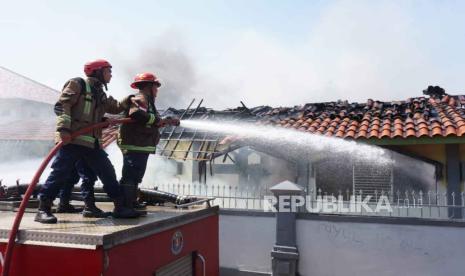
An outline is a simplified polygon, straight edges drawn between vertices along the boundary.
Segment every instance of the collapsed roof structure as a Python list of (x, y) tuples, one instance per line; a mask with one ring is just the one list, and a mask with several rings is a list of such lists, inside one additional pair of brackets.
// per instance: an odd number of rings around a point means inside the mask
[[(370, 99), (365, 103), (348, 103), (348, 101), (340, 101), (321, 103), (309, 103), (304, 105), (291, 107), (277, 107), (261, 106), (249, 108), (244, 105), (236, 108), (219, 111), (203, 107), (201, 100), (196, 107), (192, 107), (194, 101), (185, 109), (176, 109), (170, 108), (162, 112), (163, 116), (172, 116), (187, 120), (237, 121), (252, 123), (265, 126), (275, 126), (307, 133), (358, 141), (378, 145), (401, 145), (428, 144), (465, 142), (465, 96), (461, 95), (454, 96), (446, 94), (442, 88), (429, 86), (424, 92), (425, 96), (407, 99), (402, 101), (383, 102)], [(172, 159), (187, 160), (190, 152), (196, 153), (191, 158), (198, 160), (210, 160), (225, 152), (233, 150), (240, 146), (240, 142), (236, 139), (227, 139), (220, 133), (211, 133), (195, 129), (189, 129), (180, 126), (161, 128), (161, 141), (158, 147), (160, 154)], [(199, 145), (194, 149), (194, 143)]]

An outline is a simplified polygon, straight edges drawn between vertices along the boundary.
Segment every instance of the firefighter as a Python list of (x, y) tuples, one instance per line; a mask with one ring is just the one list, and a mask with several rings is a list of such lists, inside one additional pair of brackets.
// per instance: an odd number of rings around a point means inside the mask
[[(159, 127), (163, 125), (166, 121), (161, 119), (159, 114), (155, 106), (155, 100), (157, 96), (158, 90), (161, 84), (155, 75), (151, 73), (144, 73), (136, 75), (134, 82), (130, 86), (134, 89), (139, 89), (130, 107), (125, 111), (126, 115), (138, 121), (137, 123), (124, 125), (120, 126), (118, 137), (118, 145), (123, 154), (123, 161), (122, 176), (120, 183), (126, 197), (126, 205), (131, 208), (133, 207), (140, 210), (146, 207), (137, 203), (137, 193), (138, 185), (141, 183), (146, 170), (147, 161), (150, 154), (154, 154), (160, 138)], [(171, 119), (171, 124), (179, 124), (179, 120)]]
[[(111, 213), (102, 211), (95, 204), (94, 185), (97, 180), (97, 177), (93, 171), (87, 165), (83, 160), (78, 160), (75, 165), (75, 167), (72, 171), (63, 187), (60, 191), (59, 196), (60, 200), (57, 209), (57, 213), (79, 213), (82, 212), (83, 217), (89, 217), (100, 218), (109, 216)], [(81, 188), (81, 192), (85, 205), (84, 209), (76, 207), (70, 204), (72, 191), (75, 184), (79, 183), (79, 179), (82, 179)]]
[(77, 130), (102, 121), (105, 113), (117, 114), (127, 109), (131, 101), (131, 96), (120, 102), (106, 95), (103, 88), (107, 89), (107, 85), (112, 77), (111, 65), (108, 61), (100, 59), (85, 63), (84, 70), (87, 79), (77, 78), (69, 80), (65, 85), (55, 108), (61, 110), (61, 114), (57, 117), (56, 142), (62, 141), (64, 145), (58, 152), (52, 165), (52, 171), (39, 193), (40, 199), (39, 209), (34, 220), (41, 223), (56, 223), (57, 219), (51, 212), (51, 206), (60, 189), (68, 178), (78, 160), (82, 160), (87, 164), (103, 183), (105, 191), (114, 202), (113, 217), (118, 218), (134, 218), (140, 216), (134, 209), (126, 207), (116, 176), (114, 168), (105, 152), (101, 147), (101, 129), (95, 129), (90, 133), (79, 136), (71, 140), (71, 133)]

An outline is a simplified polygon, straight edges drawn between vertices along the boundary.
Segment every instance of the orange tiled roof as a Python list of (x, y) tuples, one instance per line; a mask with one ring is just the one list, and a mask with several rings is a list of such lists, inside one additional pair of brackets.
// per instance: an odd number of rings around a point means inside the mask
[(342, 138), (359, 139), (384, 139), (420, 137), (462, 137), (465, 133), (465, 96), (457, 96), (444, 95), (437, 97), (422, 97), (407, 99), (406, 101), (384, 102), (369, 100), (364, 104), (341, 102), (343, 101), (317, 104), (310, 104), (300, 107), (270, 109), (259, 122), (260, 124), (280, 126), (286, 128), (291, 128), (311, 133)]

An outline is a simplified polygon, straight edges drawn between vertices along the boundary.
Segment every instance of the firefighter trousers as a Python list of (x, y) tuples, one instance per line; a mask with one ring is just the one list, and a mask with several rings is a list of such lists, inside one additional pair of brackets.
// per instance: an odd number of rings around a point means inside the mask
[(137, 153), (132, 152), (123, 154), (123, 164), (122, 173), (121, 184), (127, 184), (131, 183), (133, 185), (137, 185), (142, 182), (145, 173), (149, 155), (148, 153)]
[(97, 177), (91, 168), (82, 160), (78, 160), (75, 165), (62, 189), (60, 190), (59, 195), (60, 201), (65, 202), (69, 202), (71, 198), (72, 191), (74, 186), (78, 183), (80, 179), (82, 179), (81, 188), (81, 193), (83, 197), (84, 201), (90, 201), (93, 199), (94, 191), (94, 185), (97, 180)]
[(52, 170), (45, 183), (39, 193), (40, 198), (55, 199), (60, 189), (63, 188), (75, 167), (77, 161), (81, 160), (90, 167), (103, 184), (103, 188), (110, 198), (114, 199), (121, 196), (121, 191), (116, 176), (114, 168), (109, 159), (105, 151), (97, 147), (93, 149), (88, 147), (73, 144), (69, 144), (62, 147), (58, 152), (51, 166)]

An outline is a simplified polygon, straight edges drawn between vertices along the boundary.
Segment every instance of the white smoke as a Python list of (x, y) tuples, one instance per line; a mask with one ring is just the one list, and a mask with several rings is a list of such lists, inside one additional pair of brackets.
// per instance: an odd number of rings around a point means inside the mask
[(147, 70), (156, 72), (167, 83), (160, 91), (158, 102), (163, 106), (185, 107), (192, 97), (204, 98), (206, 106), (216, 108), (236, 107), (242, 99), (247, 106), (269, 105), (274, 106), (292, 106), (311, 102), (334, 101), (341, 99), (364, 102), (369, 98), (381, 100), (400, 100), (421, 95), (421, 91), (429, 84), (436, 84), (446, 87), (462, 87), (455, 81), (461, 72), (450, 72), (446, 75), (436, 64), (432, 51), (436, 44), (434, 37), (441, 35), (437, 30), (416, 24), (411, 18), (415, 10), (408, 2), (382, 1), (335, 1), (323, 8), (318, 18), (300, 34), (296, 44), (276, 37), (271, 33), (252, 28), (236, 30), (205, 48), (192, 46), (186, 32), (170, 29), (140, 49), (139, 54), (126, 59), (131, 77), (137, 72)]
[[(34, 159), (20, 160), (16, 160), (8, 162), (0, 162), (0, 179), (2, 179), (2, 185), (11, 186), (15, 185), (18, 178), (20, 184), (29, 184), (38, 169), (40, 165), (43, 160), (38, 158), (32, 158)], [(45, 170), (40, 178), (39, 183), (44, 183), (46, 179), (50, 173), (50, 164)]]
[[(180, 183), (179, 179), (177, 176), (177, 169), (176, 165), (173, 161), (157, 155), (151, 154), (147, 163), (146, 172), (143, 179), (141, 186), (148, 188), (152, 188), (156, 186), (160, 186), (161, 184), (172, 183)], [(116, 143), (112, 143), (111, 145), (107, 147), (105, 151), (107, 152), (112, 163), (115, 169), (118, 180), (121, 178), (123, 163), (123, 156), (121, 152)]]
[(404, 99), (420, 95), (422, 89), (432, 82), (438, 81), (436, 76), (438, 72), (426, 52), (427, 45), (418, 45), (419, 41), (416, 35), (417, 30), (411, 20), (406, 7), (394, 2), (366, 1), (338, 1), (329, 6), (320, 16), (315, 25), (308, 28), (308, 32), (300, 34), (306, 42), (299, 45), (290, 45), (285, 41), (280, 41), (271, 36), (251, 29), (237, 35), (232, 39), (233, 43), (228, 47), (223, 48), (217, 59), (208, 64), (208, 75), (213, 76), (230, 88), (227, 94), (219, 91), (224, 97), (221, 106), (230, 105), (239, 99), (251, 106), (263, 105), (286, 106), (304, 104), (309, 102), (332, 101), (342, 99), (365, 102), (369, 97), (384, 100)]

